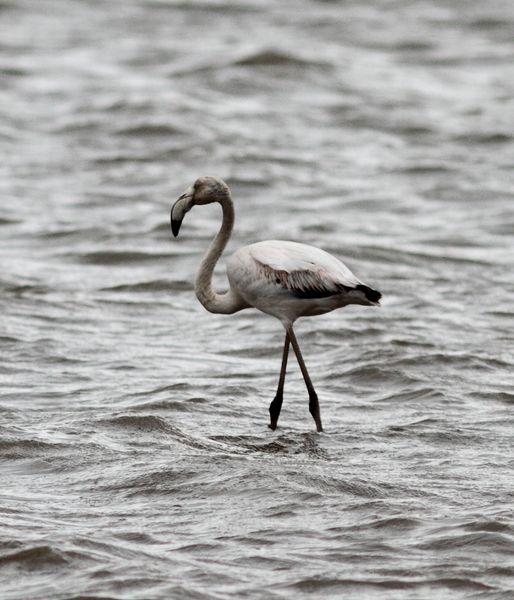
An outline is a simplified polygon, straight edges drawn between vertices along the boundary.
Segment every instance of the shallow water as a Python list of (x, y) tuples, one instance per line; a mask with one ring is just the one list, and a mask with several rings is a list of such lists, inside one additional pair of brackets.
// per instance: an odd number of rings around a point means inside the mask
[[(65, 598), (510, 598), (514, 586), (513, 388), (514, 12), (512, 2), (444, 1), (339, 2), (283, 1), (222, 2), (3, 0), (0, 4), (0, 234), (1, 238), (0, 585), (2, 600)], [(384, 292), (382, 309), (354, 307), (298, 323), (297, 334), (319, 395), (326, 433), (316, 434), (298, 367), (291, 359), (279, 430), (267, 429), (268, 409), (278, 379), (283, 332), (275, 320), (248, 310), (229, 317), (205, 313), (192, 292), (195, 269), (221, 218), (216, 207), (197, 208), (186, 216), (179, 240), (169, 239), (169, 205), (198, 174), (222, 175), (232, 187), (238, 220), (230, 248), (265, 238), (292, 239), (320, 246), (342, 258), (360, 278)], [(222, 264), (215, 275), (220, 290), (225, 284)]]

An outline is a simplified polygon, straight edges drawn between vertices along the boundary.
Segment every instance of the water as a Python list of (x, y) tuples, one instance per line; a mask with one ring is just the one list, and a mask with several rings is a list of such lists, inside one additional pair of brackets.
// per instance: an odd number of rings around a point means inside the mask
[[(2, 600), (105, 598), (387, 598), (510, 598), (514, 587), (512, 330), (514, 199), (514, 7), (507, 1), (313, 2), (305, 0), (229, 2), (3, 0), (0, 5), (1, 358), (0, 441), (0, 585)], [(291, 360), (280, 427), (270, 432), (267, 412), (278, 378), (284, 331), (276, 320), (247, 310), (231, 317), (207, 314), (191, 290), (196, 266), (220, 223), (218, 207), (198, 207), (186, 216), (179, 240), (169, 239), (169, 205), (199, 174), (216, 174), (229, 182), (236, 204), (236, 228), (230, 248), (267, 238), (291, 239), (320, 246), (342, 258), (363, 280), (385, 293), (382, 309), (354, 307), (298, 322), (297, 334), (320, 399), (326, 433), (316, 435), (298, 366)], [(216, 272), (216, 287), (225, 287), (223, 265)]]

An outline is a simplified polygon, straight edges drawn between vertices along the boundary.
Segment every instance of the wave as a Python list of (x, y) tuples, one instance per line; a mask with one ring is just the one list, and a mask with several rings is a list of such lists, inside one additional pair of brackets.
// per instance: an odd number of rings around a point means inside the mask
[(9, 344), (18, 343), (22, 341), (22, 340), (10, 336), (0, 335), (0, 344)]
[(327, 593), (338, 590), (340, 594), (347, 590), (361, 588), (361, 593), (365, 593), (363, 588), (377, 588), (383, 590), (413, 590), (417, 588), (424, 589), (438, 587), (475, 591), (482, 590), (492, 590), (496, 587), (472, 579), (460, 577), (421, 578), (411, 578), (397, 579), (393, 577), (380, 579), (375, 577), (365, 578), (349, 578), (309, 577), (281, 587), (292, 588), (305, 593), (320, 593), (324, 590)]
[[(399, 263), (405, 265), (418, 265), (422, 264), (426, 267), (429, 263), (443, 263), (447, 265), (451, 263), (466, 265), (476, 265), (486, 267), (490, 267), (494, 265), (496, 261), (486, 259), (487, 249), (483, 249), (484, 256), (476, 257), (469, 257), (462, 254), (464, 252), (461, 248), (461, 255), (458, 254), (458, 250), (448, 249), (443, 253), (421, 251), (417, 249), (409, 248), (389, 248), (371, 245), (358, 247), (358, 253), (360, 258), (374, 261), (379, 260), (390, 263)], [(356, 253), (355, 248), (351, 252)]]
[(156, 292), (187, 291), (191, 291), (193, 287), (192, 283), (187, 281), (161, 280), (153, 280), (129, 284), (122, 284), (114, 286), (100, 288), (100, 291), (141, 293)]
[(67, 445), (53, 442), (51, 443), (38, 440), (12, 439), (0, 438), (0, 456), (4, 459), (18, 459), (36, 455), (38, 456), (43, 455), (49, 452), (60, 451), (70, 447)]
[[(107, 231), (99, 227), (88, 227), (84, 228), (80, 228), (62, 229), (50, 231), (43, 231), (38, 233), (35, 237), (46, 240), (55, 240), (72, 238), (77, 237), (84, 237), (89, 240), (101, 238), (105, 238), (108, 234)], [(34, 233), (30, 235), (34, 238)]]
[(328, 66), (327, 64), (306, 59), (284, 51), (272, 49), (262, 49), (249, 54), (246, 56), (233, 60), (231, 64), (237, 66), (250, 66), (254, 67), (265, 66), (294, 66), (298, 67), (321, 66)]
[(470, 133), (454, 137), (457, 141), (468, 144), (472, 144), (493, 145), (510, 143), (514, 140), (514, 136), (511, 134), (503, 132), (498, 132), (494, 133)]
[(193, 471), (178, 469), (165, 468), (158, 470), (148, 472), (138, 476), (125, 478), (120, 481), (116, 480), (104, 487), (108, 490), (113, 490), (126, 491), (130, 497), (142, 495), (166, 495), (177, 494), (178, 488), (193, 480), (197, 474)]
[(508, 392), (500, 392), (502, 391), (494, 392), (481, 391), (479, 392), (471, 392), (470, 395), (473, 398), (479, 400), (493, 401), (502, 402), (508, 404), (514, 404), (514, 393)]
[(22, 221), (18, 219), (15, 219), (3, 217), (1, 218), (0, 219), (0, 226), (9, 225), (14, 225), (22, 223)]
[(158, 253), (144, 252), (125, 250), (121, 251), (97, 251), (82, 253), (84, 254), (74, 255), (78, 261), (86, 264), (105, 265), (120, 265), (126, 263), (143, 262), (163, 260), (171, 260), (175, 255), (171, 253)]
[(159, 432), (173, 435), (178, 431), (165, 420), (157, 416), (151, 415), (122, 415), (114, 417), (96, 420), (99, 425), (114, 427), (120, 429), (135, 429), (146, 432)]
[(204, 439), (187, 433), (163, 418), (155, 415), (134, 415), (121, 415), (99, 419), (95, 422), (100, 426), (112, 428), (129, 433), (131, 435), (135, 432), (146, 435), (151, 434), (152, 440), (155, 440), (157, 434), (163, 436), (168, 442), (172, 441), (183, 446), (203, 450), (214, 451), (227, 450), (226, 446), (208, 439)]
[(124, 127), (117, 130), (115, 134), (119, 135), (133, 137), (161, 137), (159, 136), (168, 137), (180, 134), (184, 134), (184, 131), (174, 126), (168, 124), (140, 123), (142, 124)]
[(4, 555), (0, 555), (0, 565), (5, 565), (13, 563), (20, 567), (24, 567), (31, 570), (59, 566), (66, 566), (70, 564), (70, 561), (65, 554), (47, 545), (41, 545), (17, 551), (13, 553)]
[(151, 400), (133, 405), (128, 408), (128, 410), (135, 411), (151, 410), (181, 412), (189, 412), (197, 410), (196, 405), (201, 404), (207, 404), (209, 400), (199, 397), (194, 397), (192, 398), (187, 398), (183, 400), (171, 400), (153, 401)]
[(479, 531), (477, 532), (438, 536), (431, 540), (418, 543), (416, 546), (421, 549), (428, 550), (439, 550), (462, 549), (471, 547), (481, 552), (496, 552), (502, 554), (506, 553), (510, 555), (514, 555), (514, 537), (503, 533), (487, 531)]
[(0, 282), (0, 289), (3, 289), (6, 293), (18, 296), (34, 294), (35, 295), (42, 295), (50, 293), (51, 289), (45, 285), (39, 284), (15, 284), (4, 282)]
[(411, 401), (440, 401), (445, 399), (444, 393), (434, 388), (422, 388), (420, 389), (408, 390), (390, 393), (382, 397), (375, 401), (380, 403), (395, 402), (401, 403)]

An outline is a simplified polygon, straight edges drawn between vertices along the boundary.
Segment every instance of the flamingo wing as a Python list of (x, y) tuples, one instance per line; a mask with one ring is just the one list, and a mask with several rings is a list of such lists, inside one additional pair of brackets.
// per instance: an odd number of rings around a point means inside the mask
[(321, 298), (336, 295), (356, 288), (360, 283), (353, 273), (337, 258), (318, 248), (294, 242), (271, 240), (254, 244), (248, 247), (250, 253), (262, 275), (269, 280), (278, 284), (299, 298)]

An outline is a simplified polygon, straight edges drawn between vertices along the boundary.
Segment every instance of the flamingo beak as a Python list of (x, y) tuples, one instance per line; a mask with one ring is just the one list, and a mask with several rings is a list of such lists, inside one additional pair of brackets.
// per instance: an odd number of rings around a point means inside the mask
[(179, 197), (173, 205), (171, 209), (170, 219), (171, 221), (171, 229), (174, 237), (177, 237), (185, 214), (194, 206), (194, 191), (191, 186), (186, 192)]

